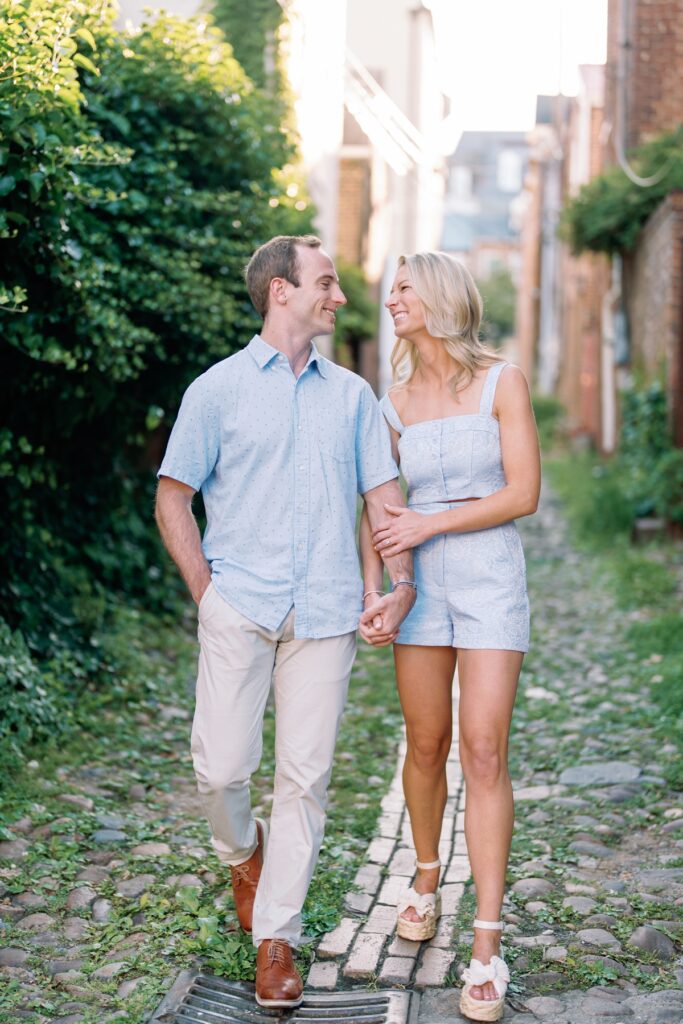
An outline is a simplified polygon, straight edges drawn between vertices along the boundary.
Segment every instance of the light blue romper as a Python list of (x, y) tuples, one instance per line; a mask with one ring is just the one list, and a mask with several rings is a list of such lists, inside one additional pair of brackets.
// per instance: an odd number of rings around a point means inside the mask
[[(418, 600), (400, 628), (397, 643), (430, 646), (528, 651), (529, 644), (529, 612), (524, 554), (514, 520), (496, 527), (464, 533), (439, 534), (413, 550)], [(400, 436), (398, 443), (401, 471), (408, 485), (408, 506), (423, 515), (463, 506), (452, 503), (458, 499), (486, 497), (505, 486), (498, 421), (492, 414), (496, 384), (505, 363), (491, 366), (485, 379), (478, 413), (457, 415), (417, 423), (404, 427), (387, 393), (379, 403), (387, 421)]]

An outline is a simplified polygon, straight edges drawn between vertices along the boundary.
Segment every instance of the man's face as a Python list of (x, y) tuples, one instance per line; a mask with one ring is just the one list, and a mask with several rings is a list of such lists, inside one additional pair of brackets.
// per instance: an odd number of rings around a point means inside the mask
[(310, 333), (311, 337), (333, 333), (336, 320), (336, 312), (339, 307), (346, 304), (346, 298), (340, 287), (334, 265), (329, 256), (322, 249), (298, 246), (297, 251), (299, 270), (299, 288), (287, 281), (287, 316), (292, 320), (292, 326)]

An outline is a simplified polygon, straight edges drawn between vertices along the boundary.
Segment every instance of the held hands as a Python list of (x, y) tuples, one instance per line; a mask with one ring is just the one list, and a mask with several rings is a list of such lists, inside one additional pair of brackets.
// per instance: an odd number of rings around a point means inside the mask
[(394, 506), (385, 504), (384, 507), (390, 518), (382, 524), (373, 534), (373, 543), (375, 550), (383, 556), (391, 557), (421, 544), (432, 536), (430, 525), (430, 516), (420, 514), (410, 509), (400, 506)]
[(359, 624), (359, 630), (364, 640), (373, 646), (385, 646), (394, 642), (399, 634), (399, 628), (401, 623), (413, 606), (415, 599), (415, 591), (412, 587), (400, 586), (388, 595), (381, 596), (374, 594), (368, 595), (365, 602), (365, 609), (361, 616)]
[(371, 592), (364, 598), (363, 611), (359, 624), (359, 631), (366, 642), (375, 646), (383, 646), (391, 642), (393, 638), (388, 640), (384, 629), (383, 618), (379, 607), (385, 596), (377, 592)]

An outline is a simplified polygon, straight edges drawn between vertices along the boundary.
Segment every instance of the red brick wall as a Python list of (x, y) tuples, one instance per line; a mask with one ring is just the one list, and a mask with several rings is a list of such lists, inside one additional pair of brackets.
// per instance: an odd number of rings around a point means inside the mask
[(617, 70), (620, 50), (622, 4), (626, 7), (628, 48), (622, 53), (627, 77), (624, 93), (626, 108), (626, 126), (625, 147), (629, 149), (657, 135), (674, 129), (683, 122), (683, 0), (608, 0), (608, 30), (606, 108), (608, 118), (616, 125)]
[(541, 208), (543, 180), (543, 170), (539, 160), (531, 158), (524, 186), (528, 203), (522, 226), (520, 245), (520, 274), (517, 298), (516, 319), (516, 335), (518, 347), (518, 362), (531, 386), (535, 385), (535, 374), (537, 347), (539, 312)]
[(629, 319), (633, 365), (652, 377), (661, 367), (665, 368), (676, 443), (683, 446), (683, 190), (670, 194), (650, 218), (641, 234), (638, 245), (625, 264), (627, 279), (626, 297)]
[(340, 173), (337, 236), (337, 257), (345, 262), (362, 266), (366, 250), (367, 232), (370, 216), (370, 167), (368, 158), (350, 158), (342, 156), (340, 163)]

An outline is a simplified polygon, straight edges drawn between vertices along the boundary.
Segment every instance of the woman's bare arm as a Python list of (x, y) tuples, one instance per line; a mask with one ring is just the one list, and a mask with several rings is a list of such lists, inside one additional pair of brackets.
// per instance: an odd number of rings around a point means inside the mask
[(195, 602), (199, 603), (211, 579), (211, 571), (202, 551), (200, 533), (191, 506), (195, 491), (187, 485), (169, 477), (161, 477), (157, 492), (155, 517), (163, 541), (169, 553), (179, 569)]

